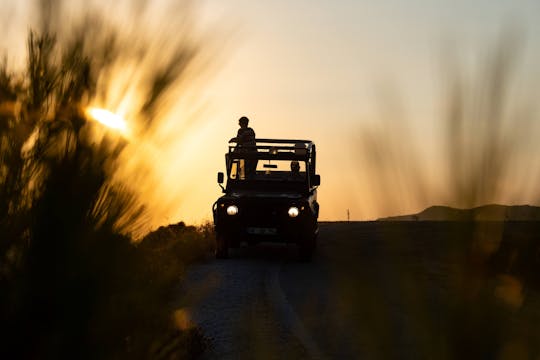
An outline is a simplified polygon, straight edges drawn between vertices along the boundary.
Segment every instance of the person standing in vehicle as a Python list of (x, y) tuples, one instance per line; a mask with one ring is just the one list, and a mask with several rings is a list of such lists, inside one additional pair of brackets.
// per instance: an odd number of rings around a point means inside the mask
[[(236, 137), (230, 139), (229, 142), (236, 142), (237, 146), (236, 150), (240, 152), (256, 152), (256, 142), (255, 133), (253, 129), (248, 126), (249, 120), (246, 116), (242, 116), (238, 121), (240, 128), (237, 133)], [(257, 163), (257, 159), (245, 159), (245, 174), (247, 178), (253, 177), (255, 175)]]
[(238, 121), (240, 128), (237, 133), (236, 137), (230, 139), (229, 142), (236, 142), (239, 147), (247, 147), (256, 145), (255, 140), (255, 133), (252, 128), (248, 126), (249, 121), (248, 117), (242, 116)]

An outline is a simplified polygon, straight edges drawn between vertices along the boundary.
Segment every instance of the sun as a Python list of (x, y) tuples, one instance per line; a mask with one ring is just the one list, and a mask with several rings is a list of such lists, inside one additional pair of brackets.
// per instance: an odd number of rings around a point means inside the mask
[(119, 115), (112, 112), (108, 110), (94, 107), (88, 107), (86, 110), (87, 114), (93, 119), (106, 126), (119, 131), (124, 134), (127, 133), (128, 129), (126, 121)]

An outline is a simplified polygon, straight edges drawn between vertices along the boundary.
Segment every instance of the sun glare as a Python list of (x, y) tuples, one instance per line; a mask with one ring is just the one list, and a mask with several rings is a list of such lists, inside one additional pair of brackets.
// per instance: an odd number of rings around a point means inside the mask
[(92, 107), (88, 107), (87, 112), (91, 118), (110, 128), (118, 130), (123, 133), (126, 133), (128, 129), (126, 121), (119, 115), (112, 112), (108, 110)]

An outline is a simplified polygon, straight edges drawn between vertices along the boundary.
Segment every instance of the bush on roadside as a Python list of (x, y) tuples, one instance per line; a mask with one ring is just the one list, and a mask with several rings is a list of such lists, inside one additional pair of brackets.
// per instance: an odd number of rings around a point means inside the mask
[[(162, 356), (164, 352), (155, 352), (152, 347), (168, 338), (166, 357), (189, 358), (201, 353), (205, 341), (196, 329), (176, 329), (171, 319), (170, 290), (187, 264), (205, 256), (211, 229), (177, 226), (166, 236), (150, 235), (136, 246), (129, 237), (130, 228), (146, 222), (145, 208), (128, 189), (112, 181), (112, 170), (126, 143), (107, 134), (97, 140), (92, 137), (84, 110), (95, 89), (99, 73), (114, 60), (115, 42), (96, 43), (82, 31), (75, 31), (71, 43), (59, 44), (56, 36), (45, 28), (38, 32), (30, 31), (28, 39), (28, 58), (26, 68), (21, 74), (10, 70), (6, 61), (0, 64), (0, 318), (2, 325), (0, 358), (116, 358), (145, 358)], [(155, 90), (148, 106), (156, 103), (168, 86)], [(175, 67), (167, 81), (174, 81), (182, 72), (178, 64), (170, 64)], [(189, 49), (185, 49), (184, 68), (190, 63)], [(150, 85), (155, 85), (163, 74), (158, 71)]]

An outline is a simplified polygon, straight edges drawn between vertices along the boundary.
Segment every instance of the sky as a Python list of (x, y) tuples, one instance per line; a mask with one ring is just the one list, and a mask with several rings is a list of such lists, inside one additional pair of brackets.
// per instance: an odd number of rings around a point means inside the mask
[[(494, 1), (404, 0), (355, 1), (351, 0), (257, 0), (205, 0), (195, 2), (197, 29), (211, 39), (212, 47), (219, 53), (206, 76), (201, 76), (191, 93), (195, 106), (183, 99), (174, 114), (163, 121), (162, 131), (170, 135), (179, 134), (176, 142), (155, 142), (140, 147), (153, 153), (149, 161), (152, 181), (142, 187), (154, 212), (153, 225), (184, 221), (195, 224), (211, 219), (211, 205), (222, 193), (216, 182), (217, 171), (224, 171), (224, 154), (227, 150), (227, 140), (236, 134), (238, 117), (248, 116), (258, 138), (309, 138), (318, 145), (318, 173), (322, 176), (319, 194), (320, 220), (345, 220), (349, 209), (351, 220), (368, 220), (386, 216), (417, 212), (431, 205), (457, 205), (449, 194), (443, 156), (440, 151), (444, 97), (448, 72), (446, 61), (462, 62), (465, 74), (481, 73), (489, 53), (504, 32), (517, 33), (522, 44), (516, 73), (517, 85), (512, 91), (519, 99), (538, 92), (540, 48), (540, 2), (533, 0)], [(485, 201), (534, 204), (540, 200), (534, 188), (537, 181), (540, 149), (528, 144), (517, 150), (509, 175), (500, 180), (506, 188)], [(28, 14), (28, 2), (3, 2), (0, 7), (4, 19), (10, 17), (10, 23), (3, 21), (4, 44), (13, 55), (24, 50), (21, 40), (33, 19)], [(147, 17), (153, 19), (149, 31), (177, 14), (159, 12), (167, 0), (154, 1)], [(391, 164), (385, 170), (376, 164), (377, 155)], [(97, 7), (114, 14), (106, 3), (96, 0)], [(195, 126), (181, 119), (196, 115)], [(72, 2), (74, 13), (84, 2)], [(131, 19), (127, 16), (117, 20), (129, 25)], [(370, 135), (373, 142), (370, 149), (365, 144)], [(519, 192), (511, 186), (520, 183)], [(169, 28), (170, 36), (174, 38), (174, 29)], [(529, 133), (539, 130), (532, 126)]]
[[(207, 1), (207, 11), (233, 25), (233, 52), (215, 82), (212, 91), (216, 113), (216, 126), (233, 135), (237, 119), (241, 115), (249, 116), (258, 136), (311, 138), (318, 145), (319, 166), (322, 182), (319, 192), (322, 219), (344, 220), (349, 208), (352, 219), (365, 220), (395, 214), (419, 211), (428, 206), (445, 202), (443, 195), (418, 200), (415, 195), (405, 196), (399, 201), (390, 201), (381, 189), (373, 190), (375, 180), (366, 176), (359, 158), (358, 136), (364, 127), (376, 124), (386, 106), (383, 92), (395, 92), (404, 109), (396, 116), (405, 118), (412, 138), (419, 137), (411, 146), (434, 146), (437, 142), (435, 134), (439, 129), (433, 118), (441, 115), (438, 108), (444, 77), (439, 74), (447, 48), (456, 49), (456, 58), (478, 57), (478, 62), (506, 29), (515, 29), (525, 41), (521, 70), (533, 79), (538, 79), (539, 73), (535, 64), (540, 53), (537, 40), (540, 33), (540, 4), (536, 1), (402, 1), (395, 0), (371, 1), (237, 1)], [(426, 177), (437, 177), (436, 165), (428, 168)], [(507, 201), (527, 202), (527, 194)], [(218, 145), (221, 134), (215, 133), (213, 140)], [(391, 202), (393, 209), (376, 203)], [(214, 151), (223, 152), (224, 144)], [(430, 151), (420, 148), (419, 152), (424, 154)]]

